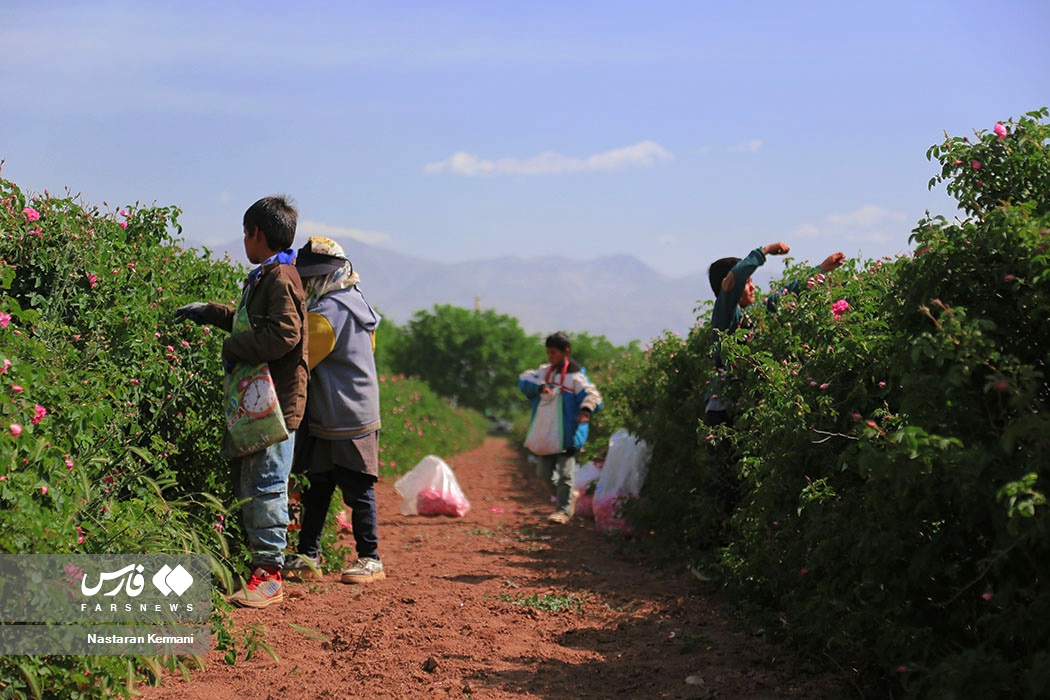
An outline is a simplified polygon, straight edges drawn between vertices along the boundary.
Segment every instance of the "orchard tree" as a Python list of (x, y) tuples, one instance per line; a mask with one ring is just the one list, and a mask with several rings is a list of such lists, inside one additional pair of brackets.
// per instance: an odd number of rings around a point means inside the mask
[(594, 335), (584, 332), (569, 333), (572, 344), (572, 358), (585, 367), (589, 374), (599, 373), (607, 369), (617, 359), (628, 353), (640, 353), (639, 341), (635, 340), (630, 342), (627, 346), (617, 346), (603, 334)]
[(528, 336), (514, 317), (490, 310), (471, 310), (450, 305), (436, 305), (431, 311), (418, 311), (408, 322), (397, 344), (392, 348), (392, 364), (395, 371), (417, 376), (425, 381), (438, 393), (454, 400), (460, 405), (491, 413), (502, 413), (522, 403), (517, 387), (518, 375), (525, 369), (539, 364), (543, 357), (542, 345), (536, 337)]
[(388, 317), (383, 315), (382, 309), (376, 309), (382, 318), (375, 335), (375, 358), (378, 371), (380, 375), (393, 374), (399, 371), (395, 365), (398, 349), (406, 334), (405, 328), (396, 324)]

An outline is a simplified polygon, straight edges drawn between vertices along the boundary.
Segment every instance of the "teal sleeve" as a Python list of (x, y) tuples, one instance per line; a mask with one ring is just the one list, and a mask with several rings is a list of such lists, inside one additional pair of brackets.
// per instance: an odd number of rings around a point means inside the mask
[(766, 257), (761, 248), (756, 248), (734, 266), (732, 272), (736, 281), (732, 290), (719, 290), (712, 313), (711, 327), (717, 330), (725, 330), (732, 327), (735, 319), (739, 316), (737, 311), (746, 281), (752, 276), (755, 270), (765, 262)]

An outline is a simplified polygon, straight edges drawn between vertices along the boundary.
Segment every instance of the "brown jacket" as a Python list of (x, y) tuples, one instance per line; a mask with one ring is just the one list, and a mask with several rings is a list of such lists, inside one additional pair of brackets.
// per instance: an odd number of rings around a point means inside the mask
[(223, 362), (238, 361), (255, 364), (268, 363), (286, 425), (289, 430), (297, 430), (305, 411), (308, 376), (305, 296), (299, 274), (294, 266), (273, 262), (263, 266), (261, 273), (247, 300), (247, 310), (252, 330), (232, 333), (235, 308), (210, 302), (204, 313), (204, 322), (231, 331), (231, 336), (223, 342)]

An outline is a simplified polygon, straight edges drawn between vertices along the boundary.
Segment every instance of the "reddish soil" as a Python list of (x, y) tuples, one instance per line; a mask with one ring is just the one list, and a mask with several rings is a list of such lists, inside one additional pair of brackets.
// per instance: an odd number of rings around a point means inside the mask
[[(320, 582), (286, 583), (285, 602), (264, 610), (236, 610), (237, 626), (260, 626), (278, 661), (259, 648), (251, 659), (227, 666), (219, 652), (211, 652), (189, 681), (173, 676), (157, 688), (140, 688), (144, 697), (156, 699), (443, 698), (576, 700), (586, 698), (691, 698), (836, 700), (853, 694), (834, 675), (817, 670), (736, 625), (714, 589), (693, 576), (654, 569), (616, 541), (595, 531), (593, 522), (578, 519), (561, 526), (545, 522), (551, 507), (541, 484), (505, 440), (490, 438), (477, 450), (447, 458), (473, 507), (464, 518), (402, 516), (392, 481), (379, 484), (381, 552), (389, 577), (366, 585), (343, 585), (333, 573)], [(535, 596), (573, 597), (580, 605), (553, 612), (514, 603)]]

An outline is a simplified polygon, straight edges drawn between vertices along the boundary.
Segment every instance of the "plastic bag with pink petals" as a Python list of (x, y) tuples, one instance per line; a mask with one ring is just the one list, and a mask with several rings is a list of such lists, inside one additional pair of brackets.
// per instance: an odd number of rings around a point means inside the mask
[(412, 470), (401, 477), (395, 484), (395, 489), (403, 499), (400, 511), (402, 515), (447, 515), (462, 518), (470, 509), (470, 504), (456, 479), (451, 467), (440, 458), (433, 455), (426, 455)]

